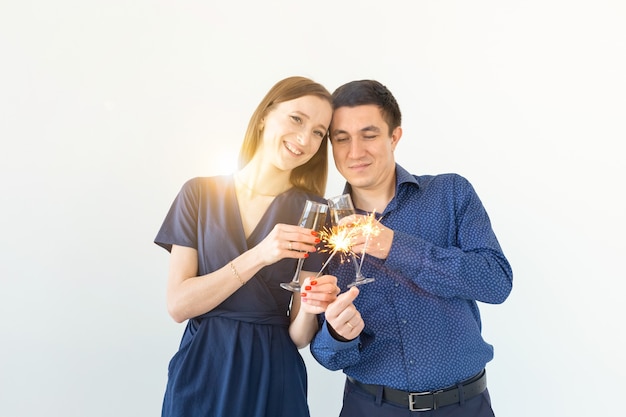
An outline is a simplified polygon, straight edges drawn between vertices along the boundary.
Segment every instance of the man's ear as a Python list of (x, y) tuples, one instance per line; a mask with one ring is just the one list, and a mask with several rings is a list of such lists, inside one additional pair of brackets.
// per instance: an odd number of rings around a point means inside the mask
[(399, 126), (392, 131), (391, 139), (392, 145), (392, 149), (394, 150), (402, 136), (402, 128)]

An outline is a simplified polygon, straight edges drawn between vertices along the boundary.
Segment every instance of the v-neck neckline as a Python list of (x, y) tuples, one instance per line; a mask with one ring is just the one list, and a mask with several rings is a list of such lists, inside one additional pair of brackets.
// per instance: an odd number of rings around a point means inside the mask
[(251, 247), (251, 243), (255, 242), (255, 238), (259, 233), (259, 228), (265, 225), (267, 218), (271, 212), (277, 201), (283, 199), (284, 196), (292, 191), (294, 187), (290, 188), (275, 196), (269, 204), (258, 221), (250, 232), (249, 236), (246, 236), (242, 213), (235, 183), (234, 175), (231, 175), (231, 182), (230, 184), (232, 192), (232, 197), (234, 200), (237, 211), (240, 234), (245, 242), (247, 250)]

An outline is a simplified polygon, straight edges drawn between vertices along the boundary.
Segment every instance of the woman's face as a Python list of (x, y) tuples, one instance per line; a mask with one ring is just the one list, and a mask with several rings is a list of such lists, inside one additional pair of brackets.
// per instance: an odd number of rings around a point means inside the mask
[(332, 115), (332, 108), (330, 103), (325, 100), (315, 96), (304, 96), (296, 99), (280, 103), (274, 106), (265, 117), (262, 124), (262, 143), (259, 149), (264, 162), (271, 163), (277, 168), (283, 170), (290, 170), (302, 165), (311, 159), (319, 149), (329, 127)]

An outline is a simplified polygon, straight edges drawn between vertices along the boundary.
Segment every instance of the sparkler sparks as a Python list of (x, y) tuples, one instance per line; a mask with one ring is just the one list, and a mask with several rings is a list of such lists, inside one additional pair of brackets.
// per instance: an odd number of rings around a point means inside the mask
[(320, 234), (320, 238), (325, 244), (325, 248), (321, 251), (336, 252), (340, 252), (347, 254), (351, 252), (352, 240), (356, 235), (357, 231), (355, 228), (342, 226), (343, 227), (334, 226), (329, 230), (323, 230)]
[(375, 211), (369, 215), (357, 217), (355, 222), (347, 225), (334, 226), (330, 229), (324, 228), (320, 233), (320, 239), (324, 242), (325, 246), (322, 252), (330, 252), (331, 254), (317, 275), (319, 277), (324, 269), (338, 251), (342, 254), (341, 262), (352, 259), (356, 262), (356, 254), (352, 249), (353, 240), (359, 235), (364, 235), (366, 239), (361, 255), (361, 263), (364, 256), (370, 236), (377, 236), (381, 230), (379, 222), (375, 217)]
[(369, 216), (364, 217), (362, 222), (357, 226), (361, 228), (363, 234), (368, 238), (371, 236), (376, 236), (380, 234), (381, 229), (379, 225), (379, 220), (376, 220), (375, 211), (374, 211), (368, 215)]

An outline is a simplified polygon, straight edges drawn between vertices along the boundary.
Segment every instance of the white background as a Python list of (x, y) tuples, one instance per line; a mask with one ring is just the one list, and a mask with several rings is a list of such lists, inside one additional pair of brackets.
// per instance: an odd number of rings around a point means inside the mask
[[(623, 143), (626, 136), (626, 7), (621, 0), (439, 1), (354, 0), (282, 1), (26, 1), (1, 1), (0, 10), (0, 417), (159, 416), (169, 359), (176, 349), (184, 328), (167, 316), (164, 299), (168, 255), (151, 242), (182, 183), (193, 176), (231, 173), (249, 116), (267, 90), (278, 80), (289, 75), (306, 75), (332, 89), (352, 79), (373, 78), (385, 83), (397, 97), (404, 115), (404, 135), (396, 153), (397, 160), (414, 174), (458, 172), (472, 181), (491, 217), (495, 231), (514, 269), (514, 289), (508, 301), (498, 306), (481, 305), (485, 338), (495, 346), (495, 359), (488, 365), (489, 387), (497, 416), (619, 416), (626, 386), (623, 291), (624, 253)], [(304, 349), (310, 376), (310, 405), (313, 417), (334, 416), (339, 411), (343, 377), (318, 366)], [(338, 194), (344, 185), (332, 166), (327, 196)]]

